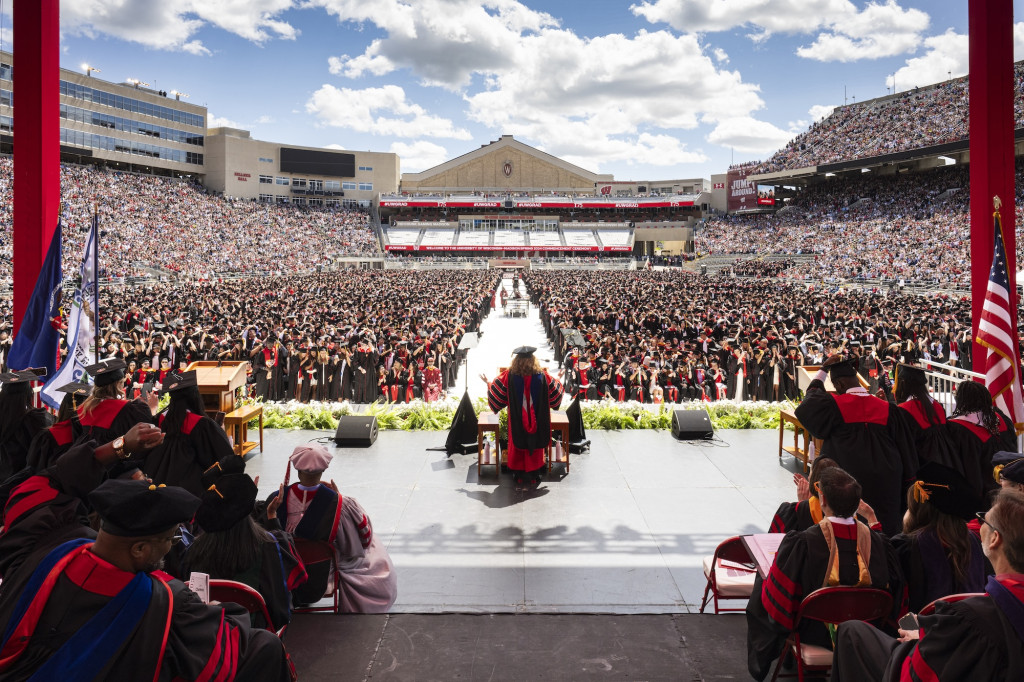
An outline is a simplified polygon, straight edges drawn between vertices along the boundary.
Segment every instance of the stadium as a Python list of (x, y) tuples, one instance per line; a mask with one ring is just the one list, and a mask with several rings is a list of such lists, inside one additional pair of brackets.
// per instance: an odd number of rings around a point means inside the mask
[[(966, 75), (838, 106), (761, 160), (725, 165), (710, 177), (622, 179), (503, 131), (494, 139), (461, 139), (449, 158), (403, 171), (403, 151), (259, 140), (259, 127), (215, 120), (202, 97), (59, 67), (56, 99), (22, 86), (19, 112), (55, 109), (58, 163), (24, 191), (30, 136), (15, 134), (15, 54), (0, 49), (0, 502), (1, 675), (66, 670), (72, 647), (91, 653), (95, 680), (145, 668), (187, 679), (742, 679), (798, 669), (800, 678), (863, 679), (871, 639), (944, 635), (942, 618), (979, 604), (992, 640), (1012, 630), (1019, 589), (1022, 494), (1018, 264), (1024, 254), (1013, 235), (1024, 214), (1024, 60), (1012, 64), (1012, 159), (980, 153), (977, 95)], [(59, 656), (34, 633), (59, 622), (53, 595), (125, 608), (98, 644), (81, 639), (89, 617), (74, 614)], [(59, 187), (59, 206), (37, 210), (58, 224), (27, 281), (23, 207)], [(904, 679), (957, 679), (954, 666), (924, 639), (904, 650)], [(1013, 679), (1024, 645), (1009, 637), (992, 672), (976, 679)], [(979, 207), (975, 186), (1013, 188), (992, 206)], [(188, 647), (175, 641), (182, 604), (193, 610)], [(82, 560), (109, 576), (91, 584)], [(144, 582), (146, 600), (128, 589)]]

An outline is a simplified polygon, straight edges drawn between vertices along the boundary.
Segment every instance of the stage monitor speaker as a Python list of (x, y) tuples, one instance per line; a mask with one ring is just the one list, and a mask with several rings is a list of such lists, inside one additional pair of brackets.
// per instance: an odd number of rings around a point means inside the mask
[(334, 441), (340, 447), (370, 447), (376, 440), (378, 433), (378, 424), (375, 416), (364, 416), (350, 415), (340, 417)]
[(673, 437), (679, 440), (711, 439), (713, 435), (713, 428), (708, 411), (704, 408), (699, 410), (674, 410), (671, 427)]

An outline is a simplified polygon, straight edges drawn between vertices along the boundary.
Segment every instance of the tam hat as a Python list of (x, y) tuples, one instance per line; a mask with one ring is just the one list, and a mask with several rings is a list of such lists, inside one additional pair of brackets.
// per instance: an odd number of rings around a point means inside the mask
[(296, 447), (293, 451), (289, 458), (289, 462), (296, 470), (303, 471), (325, 471), (334, 457), (322, 445), (315, 443), (311, 443)]
[(200, 503), (200, 499), (181, 487), (148, 484), (144, 481), (129, 479), (108, 479), (89, 494), (88, 499), (102, 520), (102, 530), (112, 535), (123, 537), (146, 537), (165, 531), (192, 518)]
[(982, 502), (974, 492), (970, 484), (957, 470), (931, 461), (918, 470), (915, 482), (912, 487), (914, 499), (920, 502), (928, 502), (944, 513), (967, 520), (973, 517), (975, 513), (983, 508)]
[(162, 385), (167, 392), (179, 391), (197, 386), (197, 375), (195, 370), (183, 372), (172, 371), (167, 374)]
[(258, 491), (254, 481), (244, 473), (223, 475), (203, 493), (200, 504), (195, 514), (195, 522), (206, 532), (227, 531), (253, 512)]
[(536, 352), (536, 347), (528, 346), (524, 345), (517, 348), (513, 351), (513, 354), (519, 357), (528, 357)]
[(1024, 453), (1011, 452), (1007, 451), (999, 451), (993, 455), (992, 459), (993, 469), (993, 476), (998, 483), (1001, 478), (1011, 481), (1015, 483), (1024, 484)]
[(125, 376), (127, 365), (123, 360), (114, 358), (104, 360), (92, 365), (86, 366), (85, 371), (93, 378), (95, 386), (105, 386), (115, 383)]

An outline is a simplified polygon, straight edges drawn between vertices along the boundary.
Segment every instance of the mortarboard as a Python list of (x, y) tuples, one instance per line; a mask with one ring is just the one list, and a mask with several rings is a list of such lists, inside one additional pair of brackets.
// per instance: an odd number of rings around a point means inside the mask
[(931, 504), (943, 513), (967, 520), (973, 517), (975, 513), (983, 508), (982, 502), (974, 492), (970, 484), (958, 471), (935, 462), (930, 462), (918, 470), (915, 482), (912, 487), (915, 500)]
[(116, 358), (103, 360), (93, 365), (86, 366), (85, 371), (93, 378), (95, 386), (103, 386), (115, 383), (125, 376), (127, 366), (124, 361)]

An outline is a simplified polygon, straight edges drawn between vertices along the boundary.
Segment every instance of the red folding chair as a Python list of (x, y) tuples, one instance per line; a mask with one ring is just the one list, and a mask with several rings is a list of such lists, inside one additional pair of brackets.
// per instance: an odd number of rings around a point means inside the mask
[[(736, 536), (728, 539), (719, 544), (712, 556), (704, 558), (703, 567), (707, 582), (699, 613), (704, 613), (706, 607), (713, 598), (715, 614), (726, 612), (742, 612), (745, 608), (723, 608), (719, 606), (719, 600), (748, 600), (752, 592), (756, 576), (756, 568), (754, 561), (740, 537)], [(729, 562), (734, 565), (723, 565), (722, 561)]]
[(328, 582), (332, 592), (332, 605), (326, 606), (317, 606), (313, 605), (293, 608), (293, 613), (323, 612), (327, 611), (339, 614), (340, 575), (336, 563), (334, 546), (329, 542), (311, 540), (295, 537), (294, 544), (297, 554), (305, 566), (308, 574), (313, 566), (327, 562), (329, 566), (329, 573)]
[(248, 585), (237, 581), (211, 578), (209, 582), (209, 589), (210, 599), (214, 601), (234, 603), (243, 607), (251, 614), (261, 615), (266, 624), (266, 629), (282, 637), (287, 625), (283, 626), (280, 630), (275, 630), (264, 599), (260, 593)]
[(985, 596), (985, 593), (958, 593), (936, 599), (921, 609), (919, 616), (925, 616), (934, 614), (936, 603), (940, 602), (954, 603), (968, 598)]
[[(780, 677), (797, 677), (802, 682), (806, 672), (819, 672), (829, 676), (832, 664), (833, 650), (824, 647), (801, 643), (799, 629), (802, 619), (806, 619), (837, 625), (850, 620), (869, 621), (878, 620), (891, 612), (892, 598), (888, 592), (873, 588), (838, 586), (821, 588), (807, 595), (800, 604), (794, 624), (794, 628), (783, 646), (772, 678), (773, 682)], [(797, 663), (797, 674), (780, 674), (783, 660), (791, 649)]]

